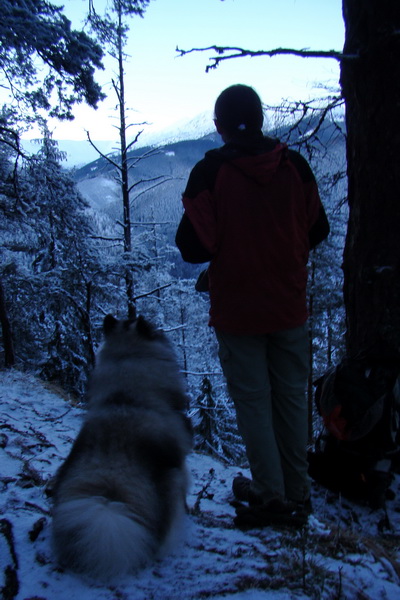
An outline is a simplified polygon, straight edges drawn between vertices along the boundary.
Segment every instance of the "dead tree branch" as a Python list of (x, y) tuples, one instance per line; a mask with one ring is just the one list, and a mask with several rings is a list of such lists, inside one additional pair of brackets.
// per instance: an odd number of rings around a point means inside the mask
[(172, 283), (169, 283), (162, 286), (156, 288), (148, 292), (143, 293), (134, 297), (135, 302), (136, 300), (150, 296), (157, 292), (158, 292), (172, 285)]
[(333, 50), (324, 51), (324, 50), (297, 49), (285, 48), (278, 48), (270, 50), (257, 50), (255, 51), (238, 47), (220, 46), (214, 45), (204, 48), (193, 48), (189, 50), (181, 49), (177, 47), (176, 50), (180, 56), (196, 52), (200, 52), (211, 51), (215, 52), (218, 56), (212, 56), (208, 59), (213, 62), (206, 67), (206, 72), (217, 68), (222, 61), (238, 58), (266, 56), (271, 57), (279, 55), (289, 55), (304, 58), (328, 58), (336, 60), (340, 62), (346, 60), (355, 60), (359, 55), (346, 55), (339, 51)]
[(120, 169), (120, 165), (111, 159), (109, 155), (102, 153), (96, 145), (91, 139), (89, 131), (86, 131), (87, 137), (88, 140), (91, 145), (102, 158), (119, 170)]
[(163, 184), (174, 179), (173, 177), (162, 176), (158, 176), (147, 180), (142, 180), (136, 184), (133, 184), (129, 189), (130, 193), (139, 184), (150, 183), (154, 184), (141, 191), (136, 194), (135, 198), (131, 202), (135, 201), (141, 196), (146, 193)]

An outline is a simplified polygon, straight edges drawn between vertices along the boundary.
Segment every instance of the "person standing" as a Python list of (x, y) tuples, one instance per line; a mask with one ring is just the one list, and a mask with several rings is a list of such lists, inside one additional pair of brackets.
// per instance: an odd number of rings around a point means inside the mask
[(183, 197), (184, 212), (176, 234), (176, 242), (184, 261), (196, 264), (210, 262), (205, 277), (210, 296), (210, 324), (215, 330), (219, 348), (219, 357), (230, 395), (235, 405), (238, 427), (244, 442), (252, 479), (239, 476), (233, 480), (233, 493), (238, 501), (248, 503), (249, 507), (238, 506), (236, 524), (256, 525), (290, 521), (296, 514), (310, 511), (310, 487), (306, 449), (308, 429), (307, 406), (305, 393), (309, 371), (306, 289), (308, 252), (329, 235), (329, 225), (310, 166), (302, 156), (278, 140), (262, 135), (263, 113), (261, 100), (253, 88), (239, 84), (224, 89), (215, 103), (215, 126), (224, 143), (221, 148), (209, 151), (191, 172)]

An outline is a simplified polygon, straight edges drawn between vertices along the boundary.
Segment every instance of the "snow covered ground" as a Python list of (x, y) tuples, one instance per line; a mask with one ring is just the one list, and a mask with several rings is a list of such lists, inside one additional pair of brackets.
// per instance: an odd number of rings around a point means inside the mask
[(59, 568), (54, 560), (50, 540), (51, 502), (45, 495), (45, 485), (67, 454), (80, 425), (82, 410), (56, 389), (52, 389), (32, 376), (15, 370), (0, 371), (0, 587), (4, 600), (172, 600), (211, 599), (258, 600), (321, 599), (398, 600), (400, 596), (400, 477), (396, 479), (392, 488), (398, 496), (387, 504), (391, 528), (380, 531), (383, 515), (341, 499), (322, 488), (313, 486), (313, 513), (305, 530), (295, 531), (267, 528), (243, 532), (233, 528), (234, 509), (229, 505), (231, 480), (239, 469), (226, 466), (210, 457), (193, 453), (188, 461), (192, 477), (192, 488), (188, 498), (189, 512), (185, 536), (172, 554), (136, 575), (104, 585), (78, 577)]

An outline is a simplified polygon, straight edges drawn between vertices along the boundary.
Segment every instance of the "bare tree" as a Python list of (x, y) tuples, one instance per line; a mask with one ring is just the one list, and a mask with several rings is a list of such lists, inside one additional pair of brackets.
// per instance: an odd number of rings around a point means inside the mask
[(141, 160), (155, 155), (159, 150), (153, 149), (145, 151), (140, 155), (131, 156), (130, 152), (138, 141), (143, 129), (139, 130), (130, 142), (128, 142), (128, 132), (131, 127), (141, 127), (147, 123), (128, 123), (127, 114), (127, 106), (125, 94), (125, 66), (127, 58), (125, 50), (129, 28), (126, 20), (134, 15), (143, 16), (146, 7), (150, 0), (113, 0), (110, 5), (110, 12), (101, 17), (95, 12), (94, 1), (90, 5), (89, 19), (95, 33), (99, 36), (100, 41), (105, 44), (111, 57), (116, 61), (117, 67), (116, 77), (112, 81), (112, 86), (116, 96), (119, 115), (119, 122), (117, 127), (119, 138), (118, 156), (105, 155), (99, 151), (88, 132), (88, 140), (97, 151), (115, 170), (117, 180), (121, 189), (123, 213), (122, 225), (123, 231), (123, 249), (125, 261), (125, 278), (128, 318), (136, 318), (136, 301), (132, 259), (133, 246), (132, 241), (132, 220), (131, 215), (132, 193), (142, 194), (144, 187), (149, 189), (165, 181), (166, 177), (160, 176), (137, 180), (131, 183), (129, 175)]

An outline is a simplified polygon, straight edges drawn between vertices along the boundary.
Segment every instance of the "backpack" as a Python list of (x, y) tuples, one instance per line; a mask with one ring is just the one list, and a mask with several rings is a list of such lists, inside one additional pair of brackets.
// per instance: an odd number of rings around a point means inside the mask
[(355, 500), (368, 502), (373, 509), (384, 506), (386, 496), (393, 477), (392, 473), (400, 457), (400, 357), (381, 345), (368, 353), (352, 359), (344, 358), (339, 365), (329, 370), (315, 382), (315, 403), (324, 425), (323, 430), (316, 441), (314, 450), (308, 454), (310, 476), (325, 487)]

